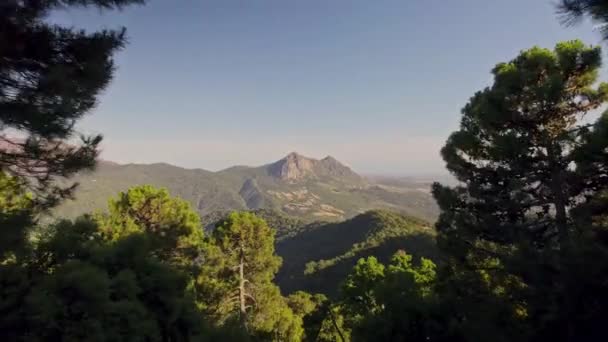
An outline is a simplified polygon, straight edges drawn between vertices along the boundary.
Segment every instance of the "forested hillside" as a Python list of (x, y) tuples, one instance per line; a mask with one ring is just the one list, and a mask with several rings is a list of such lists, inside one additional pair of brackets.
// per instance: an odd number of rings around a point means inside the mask
[(119, 191), (123, 191), (132, 186), (148, 184), (166, 188), (174, 195), (186, 199), (203, 216), (234, 210), (247, 210), (266, 209), (280, 212), (287, 216), (300, 218), (308, 222), (319, 221), (339, 221), (372, 209), (383, 208), (434, 221), (439, 213), (430, 193), (430, 182), (395, 186), (387, 186), (368, 181), (331, 157), (316, 160), (292, 153), (279, 161), (258, 167), (234, 167), (218, 172), (212, 172), (199, 169), (186, 169), (166, 164), (135, 165), (122, 165), (101, 161), (94, 172), (82, 172), (71, 178), (80, 185), (74, 194), (75, 199), (63, 202), (54, 212), (57, 217), (76, 217), (84, 213), (104, 209), (104, 199)]
[[(249, 210), (248, 211), (263, 219), (267, 222), (269, 226), (276, 230), (276, 240), (279, 242), (309, 229), (309, 227), (317, 225), (308, 223), (304, 220), (288, 216), (279, 211), (268, 209)], [(202, 220), (205, 231), (209, 232), (213, 231), (219, 222), (232, 212), (230, 211), (217, 211), (208, 215), (202, 216)]]
[(435, 242), (435, 231), (429, 223), (422, 220), (404, 216), (393, 212), (376, 210), (364, 213), (344, 222), (334, 223), (319, 223), (308, 225), (298, 235), (277, 242), (277, 254), (283, 258), (283, 265), (278, 274), (276, 280), (284, 293), (291, 293), (298, 290), (333, 295), (337, 293), (340, 284), (360, 258), (372, 255), (385, 262), (398, 251), (402, 250), (417, 257), (425, 257), (437, 260), (438, 252)]

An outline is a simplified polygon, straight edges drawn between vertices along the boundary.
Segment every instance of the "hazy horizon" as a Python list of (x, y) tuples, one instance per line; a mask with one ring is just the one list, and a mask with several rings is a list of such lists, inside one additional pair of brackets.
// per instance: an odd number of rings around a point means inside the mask
[(104, 134), (101, 158), (122, 163), (146, 163), (163, 162), (187, 168), (199, 168), (214, 171), (235, 165), (260, 165), (276, 160), (293, 151), (315, 158), (331, 155), (361, 173), (402, 175), (447, 173), (438, 152), (449, 134), (457, 128), (461, 109), (475, 92), (490, 84), (490, 71), (495, 64), (513, 58), (521, 50), (536, 45), (552, 48), (559, 40), (580, 38), (588, 44), (599, 44), (600, 38), (589, 23), (571, 28), (560, 26), (551, 0), (520, 0), (495, 3), (488, 7), (488, 1), (472, 0), (449, 3), (442, 1), (388, 1), (381, 4), (366, 1), (336, 2), (319, 1), (295, 2), (273, 0), (261, 2), (183, 0), (178, 7), (172, 2), (152, 0), (145, 7), (128, 8), (124, 13), (107, 15), (77, 11), (55, 13), (51, 19), (64, 24), (87, 28), (127, 26), (130, 43), (118, 56), (116, 77), (102, 98), (99, 107), (78, 125), (83, 132)]
[[(199, 167), (191, 167), (179, 165), (169, 162), (160, 160), (158, 161), (143, 161), (141, 162), (125, 160), (127, 161), (112, 160), (101, 157), (99, 161), (123, 165), (144, 165), (165, 164), (189, 170), (202, 170), (214, 172), (219, 172), (227, 170), (234, 167), (244, 167), (253, 168), (265, 166), (276, 162), (284, 158), (289, 154), (294, 152), (307, 158), (320, 160), (326, 157), (335, 157), (331, 155), (316, 156), (306, 155), (297, 151), (292, 151), (286, 153), (280, 157), (257, 164), (246, 164), (236, 161), (232, 164), (226, 167), (214, 169)], [(347, 166), (360, 175), (368, 177), (380, 177), (403, 178), (421, 179), (431, 177), (452, 177), (446, 169), (436, 172), (431, 171), (423, 172), (393, 172), (389, 171), (385, 172), (370, 172), (358, 170), (347, 162), (338, 159), (339, 162)]]

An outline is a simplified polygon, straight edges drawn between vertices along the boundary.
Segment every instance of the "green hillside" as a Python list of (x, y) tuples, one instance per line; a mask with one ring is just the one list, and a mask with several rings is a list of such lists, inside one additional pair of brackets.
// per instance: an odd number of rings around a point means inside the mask
[(387, 186), (369, 181), (331, 157), (318, 160), (292, 153), (279, 161), (258, 167), (238, 166), (215, 172), (198, 169), (186, 169), (162, 163), (143, 165), (131, 164), (123, 165), (101, 161), (95, 171), (76, 175), (73, 180), (80, 184), (74, 199), (63, 203), (54, 213), (58, 217), (74, 217), (88, 212), (105, 209), (107, 199), (132, 186), (146, 184), (167, 188), (171, 194), (189, 201), (201, 216), (233, 210), (250, 210), (265, 209), (277, 211), (287, 216), (300, 218), (308, 222), (321, 221), (339, 221), (347, 219), (369, 210), (383, 208), (434, 221), (437, 215), (437, 206), (428, 191), (429, 185), (410, 187)]
[(385, 263), (398, 250), (404, 250), (417, 257), (422, 256), (433, 259), (437, 258), (434, 229), (425, 221), (384, 210), (373, 210), (339, 223), (318, 223), (307, 226), (303, 231), (296, 235), (278, 242), (276, 250), (283, 259), (283, 265), (276, 279), (285, 294), (300, 290), (325, 293), (331, 295), (335, 294), (339, 284), (346, 276), (359, 258), (373, 255)]

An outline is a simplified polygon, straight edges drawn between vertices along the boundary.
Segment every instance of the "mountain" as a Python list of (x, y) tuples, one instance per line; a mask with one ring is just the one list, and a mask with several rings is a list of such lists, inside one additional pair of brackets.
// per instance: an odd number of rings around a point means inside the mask
[(95, 171), (77, 174), (73, 180), (79, 183), (74, 200), (64, 202), (53, 214), (63, 217), (74, 217), (88, 212), (106, 209), (107, 199), (134, 185), (148, 184), (167, 188), (172, 195), (180, 197), (190, 202), (202, 216), (230, 210), (246, 210), (267, 209), (308, 221), (339, 221), (372, 209), (385, 208), (433, 221), (436, 217), (438, 209), (429, 192), (430, 184), (417, 184), (415, 188), (389, 186), (368, 180), (334, 158), (329, 156), (319, 160), (306, 157), (294, 152), (275, 162), (257, 167), (237, 166), (216, 172), (199, 169), (187, 169), (163, 163), (151, 164), (122, 164), (100, 161)]
[(268, 173), (272, 176), (283, 181), (296, 183), (306, 179), (331, 179), (361, 184), (366, 183), (364, 179), (349, 168), (330, 156), (325, 157), (321, 160), (317, 160), (305, 157), (295, 152), (292, 152), (284, 158), (268, 166)]
[(283, 258), (283, 264), (275, 279), (284, 293), (291, 293), (298, 290), (335, 295), (340, 284), (352, 269), (358, 259), (372, 255), (386, 263), (397, 250), (404, 250), (417, 258), (421, 256), (437, 260), (438, 252), (435, 242), (435, 231), (429, 223), (419, 219), (384, 210), (374, 210), (356, 216), (351, 219), (337, 223), (315, 223), (299, 229), (298, 233), (278, 241), (276, 247), (277, 254)]

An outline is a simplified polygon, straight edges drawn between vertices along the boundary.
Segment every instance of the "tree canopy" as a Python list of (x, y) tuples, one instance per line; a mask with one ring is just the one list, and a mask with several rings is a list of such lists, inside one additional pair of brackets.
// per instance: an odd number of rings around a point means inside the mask
[(595, 22), (599, 24), (599, 29), (602, 35), (603, 39), (608, 39), (608, 26), (605, 25), (608, 23), (608, 1), (604, 0), (561, 0), (556, 7), (563, 23), (567, 25), (573, 25), (581, 21), (584, 16), (588, 16)]
[[(101, 136), (82, 137), (80, 144), (73, 141), (76, 122), (96, 105), (98, 96), (113, 77), (113, 54), (125, 44), (125, 29), (90, 32), (45, 23), (50, 11), (74, 7), (94, 7), (111, 10), (143, 2), (139, 0), (8, 0), (0, 3), (0, 262), (0, 336), (9, 341), (423, 341), (605, 341), (604, 323), (608, 314), (608, 110), (592, 123), (584, 118), (602, 109), (608, 100), (608, 84), (598, 82), (602, 50), (575, 40), (558, 43), (553, 50), (537, 47), (525, 50), (512, 60), (495, 65), (492, 85), (474, 94), (463, 109), (459, 130), (451, 134), (441, 152), (447, 168), (459, 180), (458, 186), (433, 185), (433, 193), (442, 211), (436, 226), (439, 250), (431, 252), (435, 259), (413, 256), (421, 252), (421, 243), (434, 243), (435, 234), (426, 223), (386, 212), (370, 212), (345, 223), (310, 226), (308, 232), (292, 229), (295, 222), (281, 217), (269, 223), (252, 212), (232, 212), (204, 232), (200, 216), (187, 202), (151, 185), (133, 186), (109, 201), (107, 212), (91, 213), (73, 221), (38, 222), (39, 214), (70, 194), (75, 187), (56, 181), (93, 166)], [(298, 291), (284, 296), (273, 280), (283, 262), (275, 252), (275, 224), (288, 224), (286, 234), (301, 238), (285, 240), (284, 248), (294, 248), (288, 241), (299, 241), (300, 249), (291, 250), (300, 265), (319, 275), (336, 264), (351, 267), (335, 298)], [(587, 15), (600, 24), (604, 38), (608, 38), (608, 2), (601, 0), (562, 0), (559, 7), (568, 23)], [(310, 261), (301, 253), (303, 249), (325, 248), (323, 256)], [(401, 249), (388, 260), (386, 252), (395, 246)], [(415, 231), (425, 239), (410, 239)], [(297, 282), (300, 275), (286, 274)]]
[(146, 233), (157, 247), (161, 258), (176, 265), (188, 265), (194, 263), (201, 252), (203, 241), (203, 232), (200, 218), (187, 201), (177, 198), (171, 197), (166, 189), (158, 189), (148, 185), (144, 185), (131, 188), (121, 193), (114, 199), (109, 200), (108, 207), (108, 213), (95, 215), (96, 219), (100, 226), (100, 232), (104, 239), (115, 241), (133, 234)]
[(302, 317), (295, 314), (281, 295), (280, 290), (272, 281), (280, 266), (281, 260), (274, 252), (274, 229), (270, 228), (264, 220), (249, 212), (233, 212), (218, 224), (212, 235), (207, 260), (216, 267), (208, 269), (207, 282), (211, 279), (217, 283), (214, 289), (217, 299), (215, 305), (210, 305), (218, 316), (220, 321), (229, 322), (238, 322), (245, 329), (261, 338), (294, 341), (300, 340), (303, 333)]
[(495, 84), (475, 94), (464, 108), (460, 129), (451, 135), (442, 151), (447, 168), (465, 185), (453, 188), (434, 185), (434, 194), (442, 211), (437, 227), (449, 237), (445, 242), (452, 244), (463, 243), (470, 246), (481, 243), (506, 244), (512, 243), (525, 236), (541, 246), (547, 244), (558, 236), (563, 243), (570, 233), (568, 210), (586, 190), (585, 181), (572, 165), (589, 127), (580, 121), (585, 114), (603, 105), (608, 98), (608, 84), (595, 85), (601, 62), (600, 48), (585, 46), (580, 40), (558, 43), (553, 51), (536, 47), (525, 51), (510, 62), (498, 64), (493, 70)]
[[(605, 116), (600, 117), (596, 124), (588, 125), (582, 120), (585, 115), (603, 106), (608, 98), (608, 85), (596, 82), (601, 63), (601, 50), (597, 47), (585, 46), (580, 40), (558, 43), (553, 51), (536, 47), (521, 52), (514, 60), (498, 64), (493, 70), (494, 84), (475, 94), (463, 109), (460, 129), (450, 136), (442, 152), (447, 168), (462, 182), (454, 188), (434, 184), (433, 191), (442, 211), (438, 224), (440, 246), (448, 258), (448, 264), (440, 270), (440, 291), (444, 315), (451, 311), (458, 315), (452, 326), (457, 335), (467, 340), (484, 340), (491, 337), (495, 340), (542, 340), (550, 336), (558, 340), (572, 340), (597, 336), (598, 330), (589, 328), (603, 315), (602, 309), (584, 303), (603, 297), (598, 293), (584, 292), (579, 285), (585, 283), (588, 289), (604, 292), (603, 278), (605, 246), (598, 244), (597, 236), (589, 223), (582, 223), (577, 215), (606, 185), (606, 156)], [(581, 272), (584, 259), (594, 254), (599, 258), (588, 270)], [(583, 320), (570, 319), (577, 312), (587, 314)]]
[(82, 136), (79, 143), (73, 140), (76, 122), (93, 108), (101, 91), (106, 88), (113, 76), (114, 68), (113, 55), (126, 44), (126, 33), (125, 28), (92, 32), (46, 23), (46, 19), (51, 11), (77, 6), (82, 7), (92, 6), (107, 10), (117, 9), (134, 4), (143, 3), (143, 0), (73, 0), (27, 1), (7, 0), (0, 3), (0, 39), (3, 47), (0, 52), (0, 171), (21, 177), (37, 195), (36, 199), (47, 206), (70, 194), (74, 186), (61, 186), (55, 181), (68, 177), (78, 171), (94, 167), (100, 136)]

